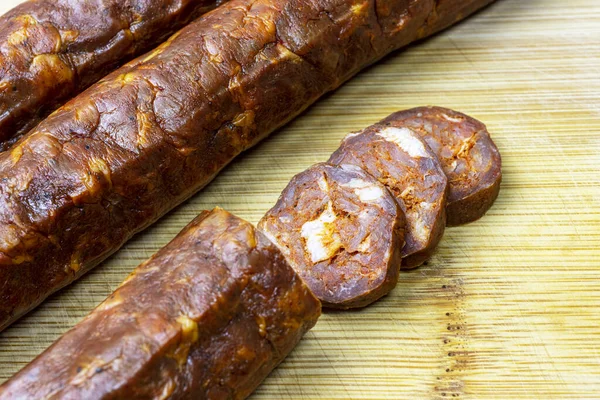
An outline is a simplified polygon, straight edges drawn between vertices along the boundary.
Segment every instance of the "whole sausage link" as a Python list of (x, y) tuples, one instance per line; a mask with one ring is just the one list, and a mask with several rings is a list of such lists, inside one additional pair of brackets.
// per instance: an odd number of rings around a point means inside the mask
[(244, 399), (292, 349), (300, 339), (316, 322), (320, 314), (320, 303), (294, 272), (274, 245), (250, 224), (219, 208), (209, 212), (205, 211), (193, 221), (172, 241), (150, 259), (138, 267), (120, 287), (89, 315), (0, 388), (0, 399), (183, 399)]
[(232, 0), (188, 25), (154, 51), (135, 60), (111, 74), (56, 111), (0, 157), (0, 330), (51, 294), (79, 277), (115, 251), (134, 234), (143, 229), (207, 184), (233, 158), (300, 113), (326, 92), (334, 89), (357, 72), (395, 49), (428, 35), (494, 0), (449, 0), (441, 3), (454, 6), (441, 9), (434, 0)]

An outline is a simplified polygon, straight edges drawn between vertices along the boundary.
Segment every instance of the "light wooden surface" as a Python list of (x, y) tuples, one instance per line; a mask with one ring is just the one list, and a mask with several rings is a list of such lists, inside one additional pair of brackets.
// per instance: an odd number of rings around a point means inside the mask
[[(327, 313), (288, 358), (257, 390), (254, 399), (347, 398), (433, 399), (600, 398), (600, 3), (596, 0), (502, 0), (462, 24), (430, 40), (389, 57), (314, 106), (309, 111), (227, 168), (208, 188), (129, 243), (110, 260), (0, 334), (0, 382), (16, 372), (98, 304), (140, 263), (170, 239), (201, 210), (219, 205), (255, 223), (273, 203), (291, 177), (313, 163), (325, 160), (345, 133), (364, 127), (397, 110), (427, 104), (441, 105), (463, 111), (486, 122), (502, 154), (504, 179), (500, 196), (492, 210), (479, 222), (448, 230), (430, 265), (402, 275), (400, 283), (390, 296), (363, 311)], [(1, 0), (2, 12), (19, 1)]]

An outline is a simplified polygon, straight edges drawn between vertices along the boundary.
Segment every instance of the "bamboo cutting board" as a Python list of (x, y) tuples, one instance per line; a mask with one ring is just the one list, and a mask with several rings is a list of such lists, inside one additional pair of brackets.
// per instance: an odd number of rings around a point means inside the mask
[[(396, 110), (428, 104), (450, 107), (485, 121), (502, 154), (504, 179), (497, 203), (483, 219), (467, 226), (448, 229), (437, 252), (427, 266), (401, 275), (401, 281), (392, 294), (365, 310), (350, 312), (326, 312), (313, 330), (257, 390), (253, 399), (351, 398), (425, 399), (600, 398), (600, 2), (593, 0), (501, 0), (465, 22), (425, 42), (387, 58), (324, 99), (279, 132), (234, 162), (209, 187), (134, 239), (108, 261), (0, 334), (0, 382), (15, 373), (97, 305), (139, 264), (167, 242), (201, 210), (218, 205), (254, 223), (271, 207), (290, 178), (311, 164), (326, 160), (346, 133), (363, 128)], [(1, 0), (2, 13), (20, 0)]]

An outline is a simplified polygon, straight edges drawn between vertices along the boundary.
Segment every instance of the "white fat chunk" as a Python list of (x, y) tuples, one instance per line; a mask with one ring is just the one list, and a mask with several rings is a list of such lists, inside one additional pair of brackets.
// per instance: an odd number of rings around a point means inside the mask
[(365, 202), (369, 202), (377, 200), (383, 197), (384, 193), (381, 187), (371, 182), (360, 179), (353, 178), (347, 183), (342, 186), (354, 189), (355, 194), (359, 197), (360, 201)]
[(386, 127), (378, 132), (377, 134), (386, 140), (395, 143), (404, 151), (412, 157), (420, 157), (431, 158), (429, 153), (427, 151), (424, 144), (413, 131), (407, 128)]
[(337, 217), (333, 211), (331, 201), (324, 212), (315, 220), (306, 222), (301, 229), (301, 237), (306, 240), (306, 248), (312, 262), (317, 263), (332, 258), (342, 245), (338, 234), (334, 231), (335, 227), (333, 223)]
[(429, 230), (423, 219), (424, 218), (420, 218), (419, 213), (412, 213), (411, 218), (407, 218), (407, 222), (411, 225), (410, 227), (410, 231), (415, 238), (420, 242), (426, 242), (428, 238), (429, 234)]
[(358, 251), (362, 252), (363, 253), (369, 252), (369, 251), (371, 247), (371, 235), (368, 235), (360, 244), (358, 247)]
[(462, 120), (457, 118), (454, 118), (442, 113), (442, 117), (449, 121), (458, 123), (461, 122), (462, 122)]
[(322, 176), (318, 179), (318, 183), (317, 181), (319, 187), (322, 191), (327, 192), (329, 191), (329, 186), (324, 176)]
[(426, 224), (424, 218), (420, 215), (424, 215), (433, 208), (433, 203), (425, 202), (420, 202), (419, 207), (420, 211), (418, 212), (411, 213), (411, 217), (408, 221), (412, 221), (411, 231), (414, 237), (416, 237), (419, 241), (424, 242), (428, 240), (430, 233), (430, 227)]

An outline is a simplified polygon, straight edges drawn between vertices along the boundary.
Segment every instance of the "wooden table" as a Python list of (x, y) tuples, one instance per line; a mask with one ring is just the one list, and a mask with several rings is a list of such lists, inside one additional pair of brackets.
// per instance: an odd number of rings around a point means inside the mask
[[(500, 196), (492, 210), (480, 222), (447, 230), (439, 249), (428, 266), (401, 275), (401, 282), (391, 295), (365, 310), (353, 312), (326, 312), (317, 325), (277, 370), (259, 387), (253, 399), (344, 398), (386, 398), (421, 399), (600, 398), (600, 1), (588, 0), (502, 0), (467, 21), (423, 43), (388, 58), (364, 72), (228, 167), (209, 187), (130, 242), (108, 261), (0, 334), (0, 381), (16, 372), (97, 305), (142, 261), (171, 239), (198, 211), (218, 205), (255, 223), (273, 203), (290, 178), (313, 163), (325, 160), (346, 133), (366, 126), (397, 110), (431, 103), (460, 110), (486, 122), (502, 153), (504, 179)], [(0, 7), (4, 11), (20, 0), (3, 0)]]

